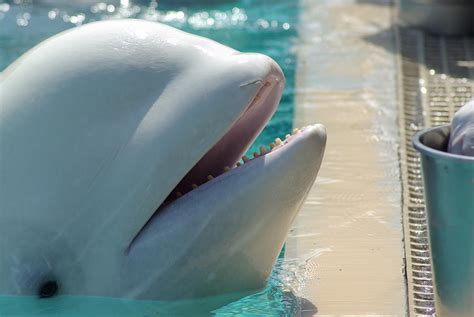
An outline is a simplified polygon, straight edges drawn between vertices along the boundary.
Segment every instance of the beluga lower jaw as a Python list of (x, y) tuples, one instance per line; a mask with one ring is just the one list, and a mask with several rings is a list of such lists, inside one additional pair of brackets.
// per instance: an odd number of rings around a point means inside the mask
[(326, 138), (324, 127), (320, 125), (307, 126), (261, 149), (252, 159), (245, 157), (239, 161), (276, 110), (284, 84), (283, 72), (273, 60), (261, 54), (241, 53), (210, 40), (189, 34), (161, 24), (136, 20), (117, 20), (93, 23), (61, 33), (36, 46), (0, 74), (0, 93), (1, 99), (0, 126), (2, 162), (0, 166), (0, 295), (36, 296), (45, 298), (57, 295), (99, 296), (151, 300), (176, 300), (255, 290), (264, 286), (286, 237), (291, 224), (315, 179), (322, 160)]

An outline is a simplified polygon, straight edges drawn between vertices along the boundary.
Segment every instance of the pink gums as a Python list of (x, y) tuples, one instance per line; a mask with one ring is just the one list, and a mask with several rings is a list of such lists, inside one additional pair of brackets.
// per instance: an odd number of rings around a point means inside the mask
[(267, 78), (263, 85), (247, 108), (226, 133), (201, 159), (186, 175), (175, 188), (168, 197), (166, 201), (174, 200), (177, 192), (184, 194), (192, 189), (192, 184), (199, 185), (206, 182), (208, 174), (216, 177), (223, 173), (225, 167), (233, 167), (260, 133), (275, 111), (280, 100), (283, 87), (283, 83), (279, 80), (274, 78)]

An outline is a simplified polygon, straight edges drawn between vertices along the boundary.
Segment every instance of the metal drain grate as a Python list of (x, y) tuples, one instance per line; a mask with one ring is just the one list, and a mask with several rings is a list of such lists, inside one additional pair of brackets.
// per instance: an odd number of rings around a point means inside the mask
[(401, 106), (399, 111), (400, 121), (401, 145), (400, 153), (402, 162), (404, 227), (410, 316), (435, 316), (432, 276), (426, 218), (419, 156), (412, 146), (411, 139), (416, 132), (426, 127), (448, 124), (456, 110), (472, 98), (474, 90), (474, 38), (464, 37), (441, 37), (428, 35), (416, 30), (404, 28), (399, 28), (397, 32), (398, 44), (400, 54), (399, 71), (400, 76), (399, 81)]

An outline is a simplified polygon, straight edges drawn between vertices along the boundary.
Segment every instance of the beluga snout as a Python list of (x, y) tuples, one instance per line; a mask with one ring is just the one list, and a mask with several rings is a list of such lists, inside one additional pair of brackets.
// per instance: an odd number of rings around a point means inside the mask
[(326, 135), (323, 125), (314, 125), (295, 130), (285, 138), (279, 138), (250, 157), (244, 155), (275, 111), (280, 100), (285, 80), (281, 69), (271, 58), (260, 54), (241, 53), (208, 39), (189, 34), (161, 24), (136, 20), (116, 20), (93, 23), (58, 34), (33, 48), (0, 74), (1, 109), (0, 114), (0, 242), (0, 294), (40, 296), (46, 285), (56, 285), (54, 295), (82, 295), (154, 300), (185, 299), (258, 289), (264, 285), (293, 220), (315, 179), (323, 157)]

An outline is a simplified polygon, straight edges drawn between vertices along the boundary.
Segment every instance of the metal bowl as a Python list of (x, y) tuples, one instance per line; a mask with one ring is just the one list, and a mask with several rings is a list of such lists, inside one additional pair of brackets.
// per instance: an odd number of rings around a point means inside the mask
[(421, 131), (415, 135), (413, 141), (414, 147), (420, 152), (424, 186), (432, 262), (433, 267), (436, 309), (438, 317), (452, 316), (463, 317), (474, 317), (474, 157), (451, 154), (446, 151), (449, 140), (450, 126), (441, 126)]

